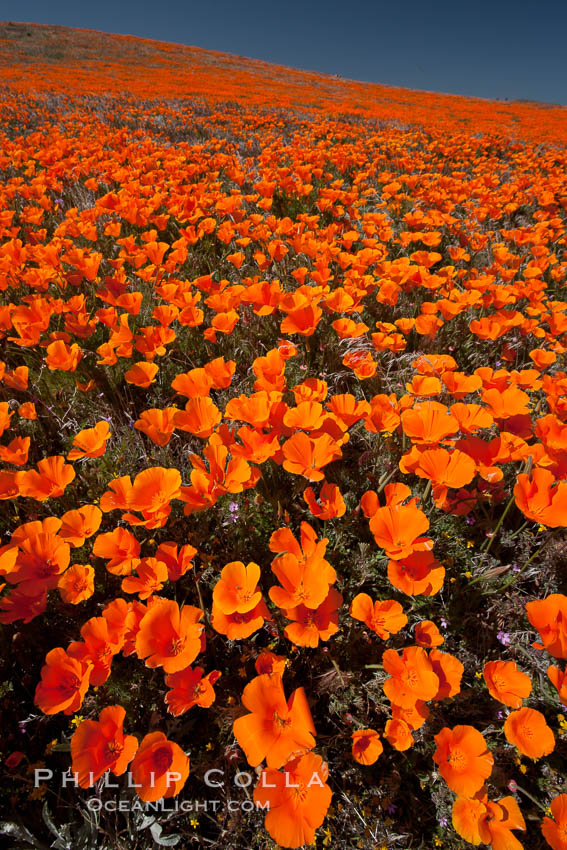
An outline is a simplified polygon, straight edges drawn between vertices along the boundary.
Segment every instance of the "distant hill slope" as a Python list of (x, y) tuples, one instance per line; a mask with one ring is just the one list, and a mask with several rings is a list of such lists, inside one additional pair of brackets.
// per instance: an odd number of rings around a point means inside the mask
[(127, 36), (56, 26), (6, 22), (0, 24), (0, 81), (22, 90), (63, 91), (72, 94), (128, 92), (144, 98), (203, 98), (209, 101), (236, 101), (245, 108), (291, 108), (307, 112), (357, 115), (364, 118), (397, 122), (401, 125), (419, 125), (431, 131), (501, 134), (534, 142), (567, 143), (567, 107), (520, 101), (506, 102), (417, 91), (370, 83), (357, 82), (319, 73), (294, 69), (220, 52)]

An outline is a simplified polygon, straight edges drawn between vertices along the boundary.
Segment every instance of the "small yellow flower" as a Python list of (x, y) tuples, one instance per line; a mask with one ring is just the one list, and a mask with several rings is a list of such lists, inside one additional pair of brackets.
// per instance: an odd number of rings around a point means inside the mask
[(327, 827), (323, 832), (324, 837), (323, 840), (323, 846), (327, 846), (330, 844), (331, 840), (331, 831), (329, 827)]
[(75, 715), (70, 721), (70, 725), (76, 728), (79, 724), (83, 722), (84, 718), (83, 716), (79, 715)]
[(212, 742), (208, 742), (206, 745), (206, 750), (209, 751), (213, 749), (213, 745)]
[(456, 582), (456, 578), (455, 577), (451, 577), (450, 580), (451, 583), (455, 583)]
[(52, 752), (55, 746), (57, 745), (58, 741), (57, 739), (53, 739), (50, 743), (48, 743), (44, 751), (45, 756), (46, 755), (50, 755)]
[(476, 671), (475, 673), (475, 677), (478, 679), (482, 679), (483, 675), (480, 671)]
[(464, 574), (466, 578), (471, 578), (472, 576), (472, 572), (470, 571), (466, 571)]
[(466, 546), (467, 549), (475, 547), (474, 546), (474, 542), (470, 540), (468, 540)]
[(193, 828), (197, 828), (199, 824), (199, 822), (197, 818), (191, 818), (190, 820), (190, 824)]
[(524, 774), (526, 774), (527, 770), (527, 766), (522, 764), (519, 768), (521, 773)]
[(434, 844), (437, 848), (438, 847), (442, 846), (442, 842), (440, 838), (437, 836), (435, 836), (434, 839)]

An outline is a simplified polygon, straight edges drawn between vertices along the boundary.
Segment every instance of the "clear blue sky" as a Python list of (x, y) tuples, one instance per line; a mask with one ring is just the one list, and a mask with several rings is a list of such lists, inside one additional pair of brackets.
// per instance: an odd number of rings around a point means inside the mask
[(151, 3), (138, 0), (0, 0), (0, 19), (71, 26), (132, 35), (212, 49), (299, 68), (340, 75), (347, 78), (427, 90), (493, 98), (528, 99), (567, 105), (567, 0), (420, 0), (281, 0), (158, 0)]

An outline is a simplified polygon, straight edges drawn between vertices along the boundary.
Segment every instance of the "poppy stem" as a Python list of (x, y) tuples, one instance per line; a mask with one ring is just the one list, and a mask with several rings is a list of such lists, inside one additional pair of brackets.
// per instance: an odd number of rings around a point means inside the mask
[(397, 468), (395, 468), (385, 476), (380, 479), (377, 490), (377, 494), (381, 493), (392, 478), (393, 478), (397, 471)]
[(529, 523), (531, 521), (527, 520), (511, 535), (510, 534), (509, 540), (510, 540), (514, 539), (517, 535), (521, 533)]
[(505, 508), (499, 519), (497, 524), (489, 539), (481, 546), (480, 551), (487, 553), (490, 549), (494, 541), (497, 536), (501, 526), (503, 522), (515, 501), (515, 497), (513, 493), (510, 499)]
[(432, 488), (432, 479), (429, 479), (425, 488), (422, 498), (422, 503), (426, 504), (425, 503), (427, 499), (428, 498)]
[(543, 804), (538, 801), (526, 790), (520, 786), (514, 781), (515, 790), (519, 791), (521, 793), (525, 796), (529, 798), (534, 804), (544, 812), (547, 810), (547, 805)]

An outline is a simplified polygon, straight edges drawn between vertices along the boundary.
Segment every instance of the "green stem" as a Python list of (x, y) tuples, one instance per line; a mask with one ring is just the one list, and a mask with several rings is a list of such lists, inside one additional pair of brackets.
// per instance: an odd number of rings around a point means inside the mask
[(500, 517), (498, 522), (491, 536), (481, 547), (480, 551), (487, 553), (490, 549), (501, 527), (503, 522), (515, 501), (515, 496), (513, 494)]

